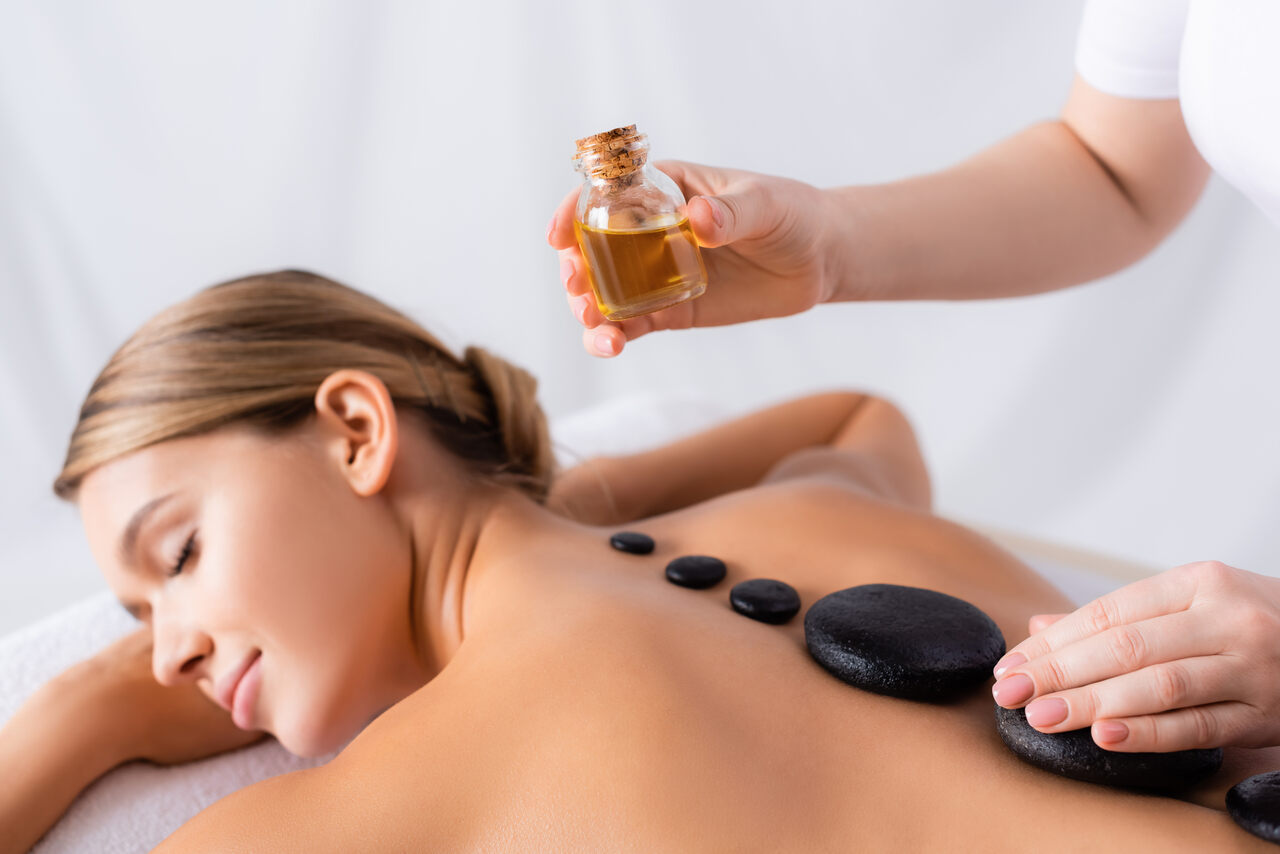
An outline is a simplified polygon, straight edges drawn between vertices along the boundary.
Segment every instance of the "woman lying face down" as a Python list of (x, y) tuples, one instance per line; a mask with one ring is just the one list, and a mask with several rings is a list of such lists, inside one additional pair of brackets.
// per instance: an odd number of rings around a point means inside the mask
[[(369, 297), (311, 274), (284, 271), (216, 286), (150, 320), (113, 358), (89, 394), (56, 490), (79, 501), (93, 553), (122, 603), (151, 626), (116, 658), (148, 656), (161, 692), (98, 705), (157, 709), (142, 748), (106, 729), (99, 740), (121, 746), (97, 773), (130, 758), (190, 759), (238, 745), (239, 727), (270, 732), (299, 755), (343, 751), (327, 765), (254, 784), (211, 806), (168, 839), (162, 850), (849, 850), (981, 848), (1247, 849), (1255, 842), (1219, 812), (1225, 788), (1247, 774), (1231, 762), (1184, 803), (1065, 780), (1023, 764), (1000, 744), (986, 687), (947, 704), (924, 704), (857, 690), (830, 677), (806, 652), (802, 619), (771, 626), (734, 613), (727, 591), (747, 579), (776, 579), (795, 587), (804, 609), (832, 591), (876, 581), (931, 589), (969, 601), (991, 616), (1010, 643), (1023, 638), (1031, 615), (1066, 611), (1071, 603), (1026, 567), (981, 537), (931, 515), (928, 477), (909, 424), (891, 405), (861, 394), (833, 393), (797, 399), (645, 453), (595, 460), (556, 475), (531, 376), (478, 349), (455, 357), (415, 324)], [(723, 558), (728, 577), (710, 590), (685, 589), (663, 579), (667, 562), (689, 554)], [(657, 543), (651, 554), (628, 554), (609, 546), (619, 528), (641, 530)], [(61, 793), (63, 807), (77, 789), (51, 771), (46, 786)], [(184, 750), (157, 749), (155, 743), (185, 732)], [(13, 723), (0, 734), (0, 760), (13, 737)]]

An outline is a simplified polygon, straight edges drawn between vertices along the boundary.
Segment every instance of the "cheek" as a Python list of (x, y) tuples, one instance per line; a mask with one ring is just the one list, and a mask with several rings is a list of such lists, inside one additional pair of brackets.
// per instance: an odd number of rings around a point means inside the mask
[(332, 622), (336, 617), (350, 617), (384, 594), (408, 559), (407, 542), (402, 544), (393, 516), (381, 498), (360, 498), (342, 484), (329, 484), (307, 471), (275, 472), (262, 479), (263, 487), (224, 504), (226, 518), (219, 521), (236, 588), (228, 592), (259, 620), (268, 625), (290, 625), (296, 634), (330, 637), (341, 624)]
[(218, 550), (214, 574), (220, 579), (215, 597), (227, 605), (226, 620), (246, 635), (247, 643), (262, 647), (273, 667), (264, 673), (264, 691), (273, 732), (292, 751), (306, 755), (328, 753), (350, 738), (377, 709), (364, 708), (365, 700), (381, 696), (373, 663), (394, 659), (407, 634), (410, 551), (407, 535), (400, 531), (384, 499), (358, 497), (340, 482), (337, 488), (302, 474), (279, 473), (260, 479), (261, 488), (209, 506), (202, 526), (210, 528), (209, 567), (214, 567), (214, 541)]

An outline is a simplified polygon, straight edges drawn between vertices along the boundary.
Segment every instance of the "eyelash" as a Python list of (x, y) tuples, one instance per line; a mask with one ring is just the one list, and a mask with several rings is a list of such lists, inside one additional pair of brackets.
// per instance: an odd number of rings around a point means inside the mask
[(169, 577), (178, 576), (193, 553), (195, 538), (194, 532), (187, 540), (177, 561), (169, 573)]

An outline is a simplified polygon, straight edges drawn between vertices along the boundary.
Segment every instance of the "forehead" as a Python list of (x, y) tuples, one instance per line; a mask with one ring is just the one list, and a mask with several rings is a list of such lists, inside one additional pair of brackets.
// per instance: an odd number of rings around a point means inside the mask
[(198, 494), (222, 477), (235, 476), (237, 469), (252, 469), (266, 440), (247, 430), (227, 428), (199, 436), (170, 440), (140, 450), (111, 461), (90, 472), (83, 480), (78, 495), (78, 504), (91, 550), (102, 568), (107, 570), (118, 564), (118, 541), (136, 512), (148, 504), (170, 494), (177, 499)]

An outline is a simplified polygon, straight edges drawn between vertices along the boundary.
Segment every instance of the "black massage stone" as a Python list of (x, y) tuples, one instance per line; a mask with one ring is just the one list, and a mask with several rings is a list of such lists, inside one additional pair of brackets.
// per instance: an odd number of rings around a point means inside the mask
[(1226, 798), (1227, 811), (1236, 823), (1252, 834), (1274, 843), (1280, 843), (1280, 771), (1273, 771), (1251, 777), (1233, 786), (1228, 792)]
[(668, 563), (665, 571), (666, 577), (670, 582), (683, 587), (695, 589), (707, 589), (717, 584), (725, 578), (727, 570), (725, 563), (718, 558), (700, 555), (689, 555), (676, 558)]
[(654, 552), (655, 544), (653, 539), (644, 533), (624, 531), (613, 534), (610, 538), (610, 544), (615, 550), (640, 555), (646, 555)]
[(1222, 751), (1218, 749), (1201, 749), (1162, 753), (1125, 753), (1105, 750), (1095, 744), (1088, 728), (1053, 734), (1039, 732), (1026, 722), (1024, 709), (1007, 709), (996, 705), (997, 731), (1006, 745), (1018, 757), (1039, 768), (1068, 778), (1118, 787), (1142, 789), (1154, 791), (1174, 791), (1188, 787), (1218, 770), (1222, 762)]
[(834, 676), (858, 688), (895, 697), (932, 702), (945, 702), (983, 684), (1006, 649), (1003, 636), (995, 622), (978, 608), (958, 598), (932, 590), (888, 584), (866, 584), (831, 593), (809, 607), (804, 620), (806, 644), (813, 658)]
[(795, 589), (786, 583), (771, 579), (753, 579), (736, 584), (730, 591), (730, 602), (734, 610), (743, 615), (762, 622), (775, 625), (784, 624), (797, 614), (801, 604), (799, 596)]

